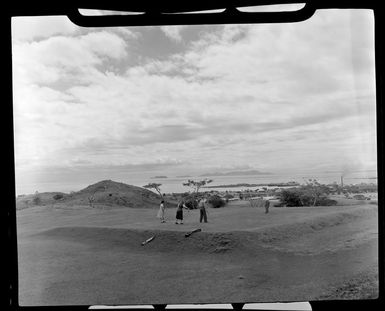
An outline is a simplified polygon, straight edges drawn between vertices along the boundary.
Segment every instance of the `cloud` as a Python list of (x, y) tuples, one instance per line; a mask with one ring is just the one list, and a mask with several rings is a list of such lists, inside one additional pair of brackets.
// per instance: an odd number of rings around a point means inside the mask
[(48, 38), (54, 35), (73, 35), (78, 31), (78, 27), (71, 22), (66, 16), (47, 16), (43, 18), (34, 16), (32, 17), (12, 17), (12, 38), (13, 42), (26, 41), (32, 41), (37, 39), (42, 40), (40, 39)]
[[(277, 97), (296, 97), (306, 95), (317, 95), (330, 93), (336, 91), (351, 90), (357, 86), (352, 84), (354, 78), (363, 73), (373, 73), (374, 56), (372, 47), (373, 41), (367, 29), (371, 29), (368, 17), (360, 14), (360, 19), (366, 21), (364, 31), (349, 27), (351, 22), (348, 14), (343, 15), (333, 12), (326, 14), (317, 13), (311, 20), (299, 24), (277, 25), (240, 26), (224, 27), (215, 33), (202, 38), (194, 48), (181, 57), (186, 66), (199, 69), (193, 73), (196, 79), (216, 79), (237, 86), (236, 81), (248, 81), (265, 80), (271, 87), (255, 85), (258, 93), (265, 94), (274, 90)], [(357, 58), (368, 65), (363, 72), (352, 72), (352, 49)], [(359, 88), (373, 82), (373, 74), (370, 79), (361, 79)], [(365, 48), (356, 46), (352, 47), (350, 42), (360, 42)], [(350, 37), (355, 37), (353, 41), (345, 39)], [(277, 55), (286, 55), (291, 57), (282, 57)], [(244, 83), (239, 86), (244, 87)]]
[[(334, 167), (353, 160), (362, 164), (376, 162), (375, 127), (375, 90), (372, 21), (367, 13), (318, 13), (310, 20), (300, 24), (270, 25), (235, 25), (199, 27), (161, 27), (168, 39), (159, 35), (159, 28), (130, 31), (94, 30), (49, 36), (33, 37), (27, 41), (14, 41), (13, 49), (16, 162), (19, 171), (29, 167), (45, 169), (50, 166), (81, 167), (91, 172), (102, 167), (117, 172), (116, 168), (149, 170), (161, 158), (171, 162), (168, 168), (179, 169), (187, 162), (190, 171), (217, 166), (228, 167), (240, 166), (263, 167), (267, 170), (315, 168), (329, 165)], [(157, 38), (161, 43), (161, 53), (144, 38), (146, 34)], [(170, 44), (169, 38), (179, 45), (179, 50), (166, 49)], [(153, 49), (152, 54), (144, 52), (144, 47)]]
[(58, 36), (51, 37), (40, 41), (13, 43), (13, 67), (15, 68), (14, 79), (16, 84), (20, 83), (37, 84), (45, 84), (72, 79), (73, 83), (82, 79), (95, 73), (95, 67), (102, 64), (108, 60), (118, 60), (127, 56), (126, 43), (118, 35), (104, 31), (96, 32), (74, 37)]
[(175, 25), (171, 26), (161, 26), (160, 28), (167, 37), (173, 41), (178, 43), (182, 41), (182, 31), (188, 26), (180, 25)]

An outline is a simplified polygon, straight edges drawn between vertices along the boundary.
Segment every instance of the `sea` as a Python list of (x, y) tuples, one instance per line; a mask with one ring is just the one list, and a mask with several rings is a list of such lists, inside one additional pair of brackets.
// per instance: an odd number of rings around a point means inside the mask
[[(314, 179), (323, 184), (329, 184), (333, 183), (349, 185), (364, 183), (369, 184), (377, 184), (377, 175), (376, 171), (362, 171), (347, 173), (343, 175), (335, 172), (311, 173), (302, 173), (272, 174), (249, 176), (207, 176), (207, 178), (214, 180), (209, 184), (210, 188), (202, 188), (202, 191), (218, 190), (219, 191), (231, 191), (256, 190), (263, 186), (249, 187), (230, 187), (232, 186), (212, 188), (216, 186), (227, 185), (233, 185), (242, 183), (253, 184), (263, 184), (296, 182), (302, 184), (310, 179)], [(192, 189), (183, 185), (188, 179), (201, 180), (206, 177), (201, 176), (179, 177), (155, 178), (142, 178), (138, 176), (123, 178), (108, 178), (114, 181), (141, 187), (149, 183), (156, 183), (161, 184), (160, 188), (163, 193), (176, 193), (187, 192)], [(72, 191), (78, 191), (101, 180), (63, 181), (58, 180), (54, 182), (43, 182), (32, 184), (20, 184), (16, 183), (16, 195), (25, 194), (31, 194), (37, 192), (61, 192), (68, 193)]]
[[(246, 176), (207, 176), (207, 178), (214, 180), (208, 184), (209, 188), (200, 188), (204, 191), (216, 190), (221, 191), (232, 191), (255, 190), (263, 187), (264, 186), (246, 187), (245, 186), (239, 187), (221, 187), (215, 188), (215, 186), (230, 185), (234, 185), (243, 183), (250, 184), (269, 184), (295, 182), (303, 184), (310, 179), (314, 179), (323, 184), (328, 184), (335, 183), (348, 185), (364, 183), (369, 184), (377, 184), (377, 179), (376, 172), (366, 173), (368, 172), (354, 172), (341, 177), (341, 175), (334, 173), (323, 173), (313, 174), (309, 173), (295, 174), (281, 174), (277, 175), (273, 174), (266, 175)], [(201, 176), (199, 177), (177, 178), (163, 178), (155, 179), (150, 182), (156, 182), (162, 184), (161, 189), (164, 193), (181, 192), (189, 191), (189, 188), (183, 185), (188, 179), (199, 180), (205, 178)]]

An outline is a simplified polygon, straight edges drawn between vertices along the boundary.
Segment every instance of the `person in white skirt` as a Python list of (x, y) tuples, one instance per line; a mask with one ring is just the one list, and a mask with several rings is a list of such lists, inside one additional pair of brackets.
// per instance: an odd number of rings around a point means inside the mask
[(162, 224), (163, 223), (165, 222), (165, 209), (164, 200), (162, 200), (160, 204), (160, 206), (157, 216), (157, 218), (159, 218)]

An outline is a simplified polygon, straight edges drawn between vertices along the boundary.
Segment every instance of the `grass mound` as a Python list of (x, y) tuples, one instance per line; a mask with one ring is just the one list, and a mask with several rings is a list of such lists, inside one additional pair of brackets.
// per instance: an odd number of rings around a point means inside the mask
[(149, 190), (143, 188), (109, 180), (104, 180), (89, 186), (73, 194), (66, 199), (66, 203), (74, 205), (77, 204), (90, 204), (90, 199), (92, 202), (92, 206), (96, 207), (101, 205), (126, 207), (137, 208), (152, 208), (159, 205), (160, 199), (158, 195)]
[(68, 194), (59, 192), (52, 192), (38, 193), (29, 195), (21, 196), (16, 199), (16, 203), (17, 209), (22, 209), (34, 206), (50, 205), (52, 206), (56, 204), (63, 206), (91, 206), (96, 208), (105, 206), (114, 207), (145, 208), (152, 208), (159, 206), (160, 200), (159, 196), (153, 192), (143, 188), (109, 180), (103, 180), (87, 187), (79, 191)]
[[(241, 251), (243, 252), (251, 246), (245, 246), (254, 234), (249, 232), (238, 232), (224, 233), (202, 232), (194, 233), (189, 237), (185, 237), (186, 232), (180, 231), (150, 230), (139, 230), (115, 228), (91, 227), (61, 227), (52, 229), (36, 234), (41, 238), (54, 239), (82, 243), (92, 247), (96, 247), (100, 249), (105, 248), (111, 249), (115, 247), (122, 248), (126, 248), (131, 251), (140, 252), (161, 252), (168, 253), (172, 252), (188, 254), (192, 255), (205, 253), (209, 254), (214, 253), (228, 253)], [(142, 247), (142, 242), (155, 235), (155, 239)]]
[[(177, 252), (185, 254), (228, 254), (232, 253), (243, 254), (253, 254), (262, 247), (276, 251), (314, 254), (325, 251), (336, 251), (342, 248), (354, 247), (361, 243), (364, 243), (376, 237), (376, 228), (373, 228), (373, 222), (376, 218), (377, 209), (368, 205), (361, 208), (356, 208), (349, 211), (337, 211), (327, 215), (322, 215), (297, 222), (265, 227), (254, 230), (222, 231), (208, 231), (202, 226), (203, 231), (195, 233), (189, 237), (185, 237), (186, 233), (196, 228), (186, 227), (186, 232), (179, 226), (177, 231), (170, 229), (163, 230), (159, 226), (157, 229), (136, 227), (137, 228), (124, 228), (104, 226), (101, 227), (97, 224), (85, 226), (74, 226), (70, 224), (38, 233), (43, 237), (52, 239), (67, 240), (99, 248), (123, 247), (132, 251), (161, 252), (170, 253)], [(141, 243), (153, 236), (155, 236), (154, 240), (144, 246)], [(359, 233), (356, 228), (360, 228)]]
[(259, 231), (260, 235), (259, 236), (262, 242), (270, 243), (276, 241), (290, 240), (307, 235), (330, 229), (341, 225), (345, 225), (366, 217), (372, 217), (377, 215), (377, 209), (372, 207), (356, 209), (350, 211), (338, 212), (324, 216), (320, 216), (297, 223), (286, 224), (264, 229)]

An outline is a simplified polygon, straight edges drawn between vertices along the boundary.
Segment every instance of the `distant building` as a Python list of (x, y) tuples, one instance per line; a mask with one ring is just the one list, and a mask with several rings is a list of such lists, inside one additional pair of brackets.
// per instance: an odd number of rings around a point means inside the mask
[(353, 198), (357, 200), (366, 200), (367, 199), (364, 195), (360, 194), (356, 195), (354, 195)]
[(228, 201), (237, 201), (241, 199), (237, 197), (236, 197), (232, 198), (229, 198)]

